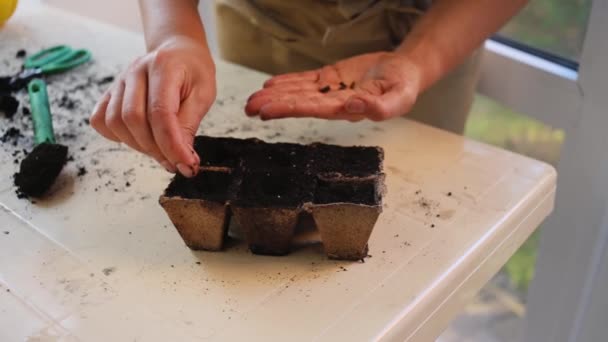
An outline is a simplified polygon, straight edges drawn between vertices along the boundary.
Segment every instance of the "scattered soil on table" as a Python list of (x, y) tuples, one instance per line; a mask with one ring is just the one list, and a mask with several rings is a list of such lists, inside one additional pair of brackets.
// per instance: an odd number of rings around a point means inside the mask
[(87, 174), (87, 169), (84, 167), (79, 167), (78, 169), (77, 176), (80, 177), (81, 177)]
[[(121, 172), (97, 172), (100, 167), (94, 164), (92, 156), (109, 153), (113, 153), (114, 148), (103, 148), (92, 151), (82, 142), (88, 142), (95, 133), (89, 126), (88, 115), (109, 84), (114, 81), (113, 73), (118, 72), (121, 66), (105, 66), (94, 63), (88, 63), (67, 72), (45, 77), (49, 90), (49, 99), (57, 143), (70, 147), (73, 154), (69, 155), (69, 160), (78, 162), (78, 166), (74, 169), (73, 176), (83, 176), (82, 166), (87, 173), (97, 174), (99, 179), (92, 187), (123, 191), (127, 182), (133, 182), (135, 175), (126, 175), (120, 180)], [(26, 89), (13, 89), (9, 85), (10, 77), (18, 72), (23, 64), (23, 58), (27, 56), (27, 51), (40, 49), (42, 47), (32, 42), (25, 41), (23, 46), (8, 46), (0, 52), (0, 75), (5, 76), (0, 78), (0, 146), (11, 159), (3, 159), (2, 162), (17, 165), (26, 154), (17, 153), (25, 148), (29, 150), (34, 147), (31, 113), (28, 103), (28, 95)], [(17, 189), (18, 195), (23, 198), (29, 197), (23, 192)], [(18, 177), (22, 182), (24, 173), (20, 172)], [(122, 147), (120, 152), (126, 152), (127, 148)], [(110, 179), (112, 184), (103, 185)], [(154, 167), (151, 161), (149, 166)]]
[(107, 267), (102, 270), (102, 273), (107, 276), (111, 275), (112, 273), (116, 271), (116, 268), (114, 267)]
[(99, 86), (103, 86), (107, 84), (111, 83), (114, 81), (115, 77), (110, 75), (102, 78), (95, 83)]
[(332, 88), (328, 85), (326, 86), (325, 86), (319, 89), (319, 92), (322, 93), (328, 93), (331, 89)]
[(77, 102), (71, 99), (66, 95), (68, 94), (64, 94), (60, 100), (58, 104), (58, 106), (66, 109), (71, 110), (75, 109), (77, 105)]
[(18, 189), (18, 194), (31, 197), (38, 197), (43, 195), (51, 186), (61, 171), (67, 160), (68, 147), (58, 144), (42, 143), (35, 147), (34, 149), (21, 163), (19, 171), (14, 176), (14, 182)]
[(1, 143), (8, 143), (14, 145), (12, 146), (17, 146), (18, 140), (23, 137), (21, 130), (15, 127), (9, 127), (0, 138)]

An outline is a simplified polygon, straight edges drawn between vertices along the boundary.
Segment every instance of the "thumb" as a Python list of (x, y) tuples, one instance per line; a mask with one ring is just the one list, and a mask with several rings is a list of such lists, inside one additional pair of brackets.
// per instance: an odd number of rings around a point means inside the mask
[(348, 98), (345, 103), (345, 109), (347, 113), (364, 115), (368, 118), (375, 121), (380, 121), (405, 114), (410, 110), (416, 98), (416, 94), (412, 90), (407, 88), (404, 84), (394, 84), (389, 87), (380, 95), (375, 95), (367, 93), (358, 93)]

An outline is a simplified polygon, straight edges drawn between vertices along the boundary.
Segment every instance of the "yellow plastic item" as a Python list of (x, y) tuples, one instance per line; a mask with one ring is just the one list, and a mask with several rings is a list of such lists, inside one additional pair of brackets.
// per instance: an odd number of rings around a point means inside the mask
[(14, 12), (16, 8), (18, 0), (0, 0), (0, 25), (4, 24), (12, 15)]

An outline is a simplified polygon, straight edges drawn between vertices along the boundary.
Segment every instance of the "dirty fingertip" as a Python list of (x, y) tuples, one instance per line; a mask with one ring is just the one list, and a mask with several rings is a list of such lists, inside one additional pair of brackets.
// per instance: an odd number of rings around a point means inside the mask
[(194, 176), (194, 171), (192, 167), (188, 165), (182, 163), (178, 163), (177, 166), (178, 171), (185, 177), (190, 178)]
[(165, 169), (167, 171), (171, 173), (176, 173), (176, 169), (169, 161), (165, 160), (163, 161), (160, 162), (160, 163)]

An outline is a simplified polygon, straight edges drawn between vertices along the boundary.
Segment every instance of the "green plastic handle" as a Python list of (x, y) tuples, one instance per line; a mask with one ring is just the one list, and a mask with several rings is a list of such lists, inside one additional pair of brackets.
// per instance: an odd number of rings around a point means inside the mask
[(55, 60), (51, 62), (40, 67), (41, 71), (46, 74), (50, 74), (59, 72), (63, 72), (85, 63), (91, 60), (92, 55), (90, 51), (82, 49), (77, 50), (71, 50), (63, 55), (60, 56)]
[(41, 51), (25, 59), (24, 67), (27, 69), (34, 68), (39, 68), (56, 60), (60, 57), (70, 52), (71, 48), (65, 45), (58, 45)]
[(34, 125), (34, 140), (36, 145), (47, 142), (48, 143), (55, 143), (55, 139), (54, 134), (46, 84), (42, 79), (34, 79), (27, 84), (28, 92), (30, 100), (31, 109), (31, 113)]
[(66, 71), (87, 62), (93, 57), (89, 50), (81, 49), (75, 50), (65, 45), (58, 45), (41, 51), (29, 57), (25, 60), (24, 67), (27, 69), (39, 68), (43, 73), (48, 74)]

